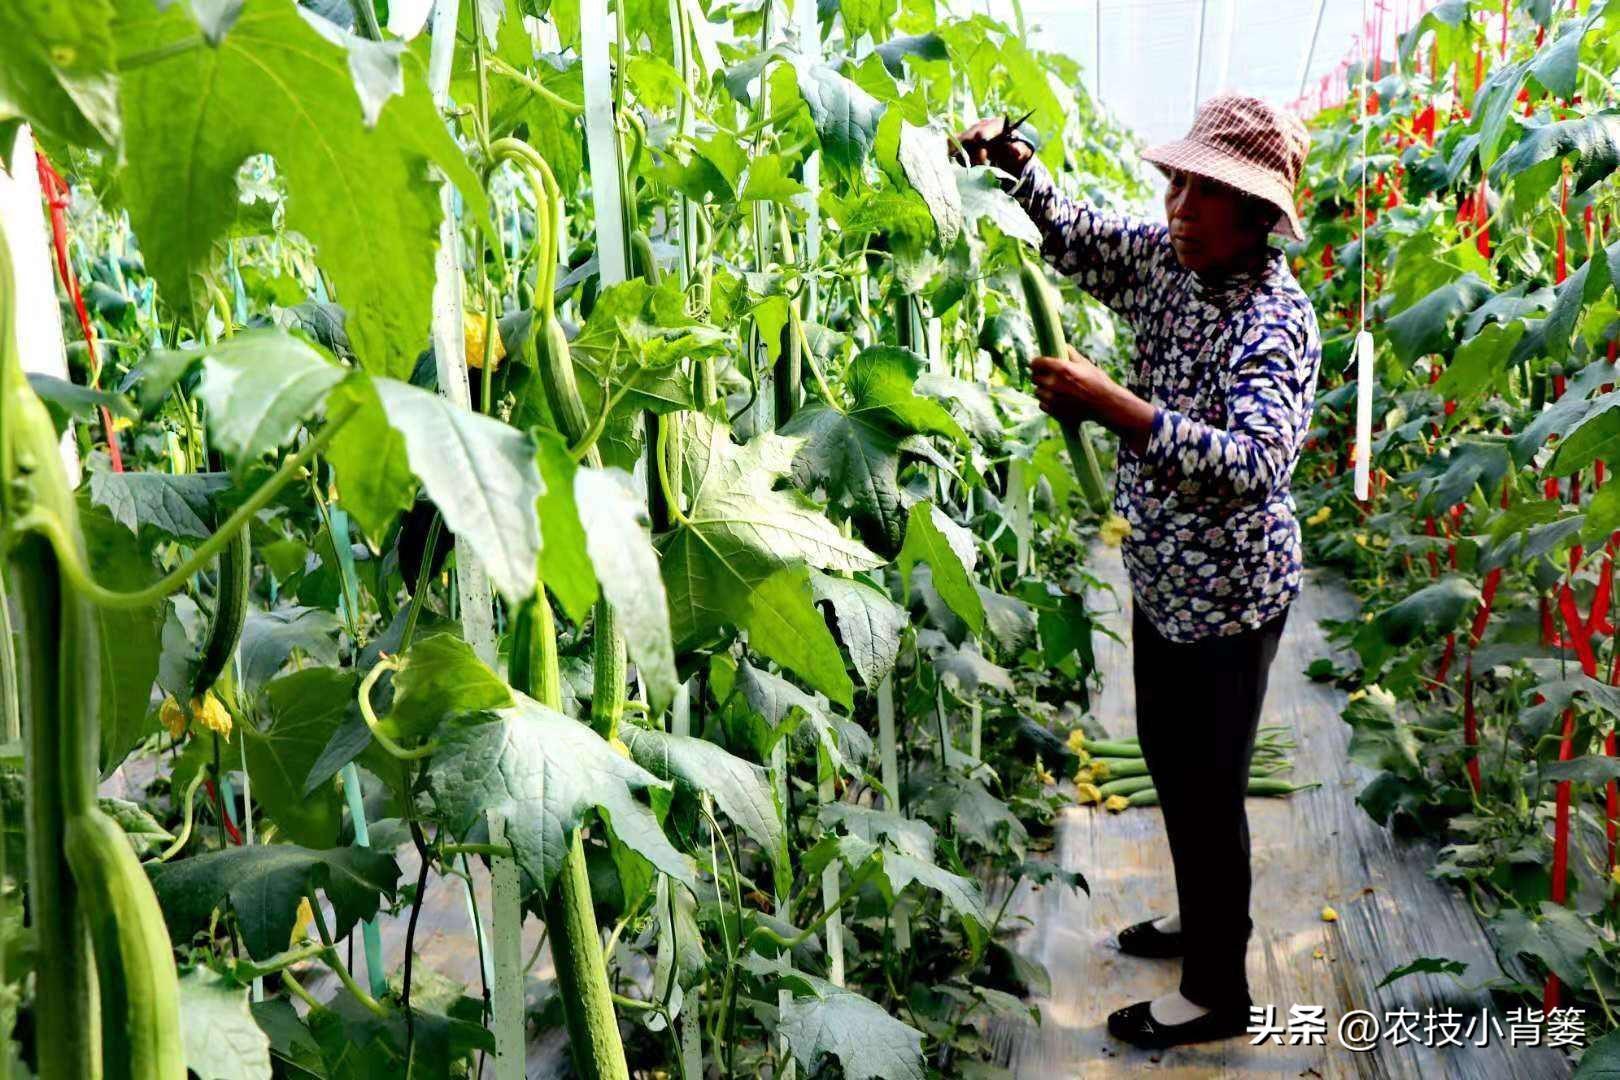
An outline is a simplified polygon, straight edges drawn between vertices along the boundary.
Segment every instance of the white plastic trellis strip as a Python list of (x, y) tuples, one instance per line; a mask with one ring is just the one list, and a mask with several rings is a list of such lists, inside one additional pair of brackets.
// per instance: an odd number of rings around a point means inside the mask
[[(471, 410), (470, 388), (465, 357), (460, 239), (456, 221), (456, 192), (447, 178), (440, 189), (441, 215), (432, 308), (432, 335), (439, 389), (456, 407)], [(492, 666), (497, 662), (493, 605), (488, 578), (469, 548), (457, 551), (456, 577), (464, 637), (479, 658)], [(522, 991), (520, 974), (515, 994), (506, 986), (496, 986), (492, 1004), (497, 1024), (497, 1080), (522, 1080)], [(429, 86), (436, 105), (442, 110), (449, 105), (449, 85), (456, 38), (458, 0), (438, 0), (433, 12), (429, 64)], [(486, 983), (495, 982), (469, 872), (462, 882)], [(514, 916), (509, 905), (495, 905), (496, 938), (521, 934), (521, 909)], [(499, 1053), (504, 1041), (510, 1050), (511, 1032), (503, 1021), (515, 1006), (519, 1016), (515, 1072), (509, 1063), (514, 1055)], [(500, 876), (503, 863), (513, 876), (518, 872), (511, 859), (491, 858), (494, 875)], [(466, 857), (462, 859), (464, 872), (470, 870)], [(519, 941), (511, 951), (522, 951)]]
[(584, 113), (593, 200), (600, 285), (604, 288), (624, 281), (627, 275), (626, 240), (623, 223), (618, 140), (614, 109), (612, 71), (609, 45), (615, 24), (608, 12), (606, 0), (580, 0), (580, 28), (584, 99)]
[[(805, 298), (807, 315), (812, 319), (818, 319), (818, 292), (813, 273), (819, 259), (820, 243), (820, 152), (815, 150), (805, 161), (803, 168), (803, 183), (807, 190), (799, 199), (807, 216), (801, 254), (807, 275)], [(816, 0), (796, 0), (793, 13), (801, 51), (810, 62), (819, 62), (823, 56)], [(826, 950), (830, 960), (829, 979), (835, 986), (845, 985), (844, 929), (841, 914), (835, 910), (826, 923)], [(840, 866), (835, 861), (823, 869), (821, 880), (824, 910), (836, 908), (841, 898)], [(824, 804), (836, 800), (833, 771), (827, 763), (819, 763), (818, 800)], [(811, 356), (805, 362), (815, 363)]]
[(711, 25), (707, 20), (697, 0), (681, 0), (685, 6), (694, 44), (706, 75), (711, 75), (722, 68), (722, 62)]
[[(1357, 404), (1354, 476), (1354, 491), (1357, 500), (1366, 501), (1369, 497), (1370, 473), (1370, 446), (1372, 413), (1374, 346), (1372, 335), (1366, 328), (1367, 286), (1366, 282), (1365, 227), (1368, 185), (1368, 132), (1367, 113), (1368, 97), (1367, 44), (1364, 37), (1361, 44), (1362, 66), (1360, 77), (1361, 176), (1357, 209), (1359, 237), (1363, 250), (1359, 259), (1360, 269), (1358, 317), (1361, 325), (1355, 341), (1355, 352), (1357, 367)], [(1363, 34), (1369, 22), (1368, 0), (1361, 0)]]
[[(800, 198), (800, 202), (807, 215), (803, 247), (804, 265), (812, 272), (819, 258), (821, 223), (819, 211), (821, 153), (817, 149), (807, 157), (803, 166), (803, 183), (807, 190)], [(820, 62), (823, 53), (818, 16), (818, 0), (795, 0), (794, 15), (801, 49), (811, 62)], [(806, 295), (808, 312), (813, 316), (817, 313), (817, 290), (815, 281), (812, 276), (808, 282)]]
[[(677, 196), (677, 213), (681, 255), (677, 265), (679, 281), (683, 288), (689, 285), (695, 268), (696, 248), (695, 236), (697, 209), (692, 200), (683, 193)], [(688, 87), (692, 81), (691, 46), (690, 35), (682, 32), (686, 14), (684, 0), (669, 0), (668, 10), (672, 35), (674, 67)], [(689, 136), (692, 130), (693, 112), (690, 103), (684, 99), (678, 104), (675, 135), (682, 138)]]
[[(456, 407), (471, 410), (469, 378), (465, 358), (460, 240), (456, 220), (456, 192), (447, 178), (440, 186), (441, 219), (435, 265), (431, 335), (436, 361), (436, 372), (440, 390)], [(456, 555), (456, 579), (464, 638), (482, 661), (493, 666), (497, 661), (492, 597), (487, 576), (471, 550), (461, 546)], [(428, 82), (436, 104), (443, 110), (449, 102), (449, 82), (455, 43), (458, 6), (454, 0), (442, 0), (434, 8)]]
[[(10, 160), (16, 169), (11, 175), (0, 169), (0, 231), (11, 248), (16, 299), (16, 336), (24, 371), (65, 379), (69, 378), (62, 327), (54, 287), (55, 282), (36, 163), (35, 145), (29, 125), (19, 124)], [(70, 431), (61, 440), (61, 454), (69, 483), (77, 487), (82, 473), (76, 445)]]
[[(879, 722), (880, 761), (881, 779), (886, 793), (884, 809), (902, 816), (904, 812), (900, 800), (900, 787), (896, 741), (894, 692), (891, 675), (885, 675), (877, 689), (877, 703)], [(910, 950), (909, 917), (905, 908), (897, 905), (892, 918), (895, 949), (903, 953)]]
[(389, 32), (404, 40), (409, 40), (420, 34), (426, 24), (433, 5), (432, 0), (391, 0), (389, 6), (387, 28)]
[[(524, 1012), (521, 886), (519, 869), (514, 859), (498, 857), (491, 860), (493, 921), (494, 931), (492, 945), (494, 975), (492, 1005), (495, 1034), (495, 1075), (498, 1080), (521, 1080), (525, 1075)], [(505, 818), (491, 814), (488, 823), (491, 842), (498, 845), (506, 843)]]
[(1355, 497), (1364, 502), (1369, 499), (1370, 465), (1370, 446), (1372, 419), (1374, 367), (1374, 341), (1370, 331), (1362, 330), (1357, 333), (1355, 344), (1357, 371), (1357, 396), (1354, 483)]

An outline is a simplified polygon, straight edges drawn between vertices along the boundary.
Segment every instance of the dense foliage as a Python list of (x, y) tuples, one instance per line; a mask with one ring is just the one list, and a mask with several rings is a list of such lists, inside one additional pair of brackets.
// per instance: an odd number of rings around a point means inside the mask
[[(1615, 1026), (1616, 952), (1616, 717), (1620, 715), (1612, 594), (1620, 499), (1610, 468), (1620, 417), (1614, 390), (1620, 295), (1617, 78), (1620, 73), (1620, 4), (1446, 0), (1402, 36), (1399, 55), (1370, 70), (1365, 131), (1358, 97), (1317, 117), (1308, 171), (1310, 236), (1298, 264), (1323, 320), (1326, 347), (1317, 426), (1296, 486), (1314, 560), (1342, 568), (1362, 603), (1361, 617), (1333, 628), (1358, 664), (1348, 673), (1322, 659), (1311, 673), (1348, 684), (1352, 755), (1377, 773), (1358, 801), (1379, 822), (1445, 837), (1434, 873), (1466, 890), (1495, 942), (1502, 973), (1470, 971), (1463, 977), (1556, 1004), (1584, 1006), (1592, 1035)], [(1357, 503), (1351, 482), (1355, 387), (1351, 353), (1364, 279), (1366, 320), (1377, 341), (1371, 501)]]
[[(16, 311), (11, 273), (0, 274), (1, 434), (9, 628), (4, 919), (6, 1065), (53, 1076), (327, 1076), (458, 1076), (492, 1053), (497, 1075), (521, 1075), (523, 1044), (561, 1025), (581, 1076), (836, 1073), (859, 1078), (991, 1074), (988, 1027), (1024, 1016), (1045, 973), (1007, 947), (1014, 887), (1085, 887), (1037, 859), (1093, 677), (1082, 552), (1096, 522), (1078, 494), (1062, 436), (1022, 388), (1035, 341), (1018, 282), (1018, 250), (1039, 238), (990, 173), (953, 162), (947, 134), (991, 109), (1025, 114), (1062, 183), (1108, 203), (1140, 196), (1125, 137), (1084, 98), (1077, 68), (986, 17), (950, 18), (928, 1), (819, 3), (808, 20), (774, 3), (639, 2), (478, 0), (412, 41), (381, 31), (369, 0), (33, 0), (0, 8), (0, 127), (8, 153), (21, 118), (69, 182), (63, 253), (87, 310), (63, 292), (71, 381), (23, 373), (17, 326), (55, 313)], [(453, 986), (413, 965), (418, 911), (431, 891), (459, 889), (477, 860), (494, 873), (487, 985)], [(1114, 356), (1113, 324), (1091, 301), (1069, 296), (1067, 331), (1093, 357)], [(526, 996), (517, 903), (545, 926), (553, 974)], [(409, 919), (403, 962), (385, 971), (372, 926), (381, 911)], [(77, 490), (40, 462), (65, 430), (86, 466)], [(95, 800), (93, 780), (121, 771), (142, 801)], [(609, 36), (610, 72), (583, 64), (582, 34)], [(111, 820), (121, 843), (89, 860), (81, 837)]]

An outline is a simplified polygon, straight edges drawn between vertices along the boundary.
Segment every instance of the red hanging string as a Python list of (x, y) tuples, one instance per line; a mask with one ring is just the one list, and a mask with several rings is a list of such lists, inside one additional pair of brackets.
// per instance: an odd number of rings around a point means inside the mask
[[(1571, 781), (1557, 783), (1555, 798), (1555, 832), (1550, 884), (1550, 900), (1559, 906), (1566, 902), (1567, 890), (1570, 794)], [(1584, 673), (1589, 677), (1596, 677), (1597, 666), (1588, 637), (1578, 615), (1572, 591), (1566, 582), (1561, 589), (1559, 603), (1569, 638), (1574, 645)], [(1569, 761), (1573, 754), (1574, 713), (1572, 708), (1566, 708), (1560, 744), (1559, 761)], [(1544, 986), (1544, 1010), (1556, 1007), (1561, 987), (1555, 975), (1549, 975)]]
[[(87, 348), (92, 372), (99, 372), (99, 360), (95, 343), (95, 335), (82, 297), (77, 278), (69, 260), (65, 214), (70, 200), (70, 189), (64, 180), (51, 166), (43, 153), (36, 151), (37, 170), (42, 191), (48, 207), (58, 276), (74, 307)], [(110, 463), (115, 472), (124, 472), (120, 445), (109, 409), (103, 404), (99, 410), (108, 446)]]
[[(1555, 281), (1561, 285), (1567, 277), (1567, 256), (1566, 223), (1568, 204), (1568, 175), (1566, 171), (1560, 178), (1560, 192), (1559, 213), (1555, 226)], [(1588, 245), (1591, 240), (1588, 235)]]

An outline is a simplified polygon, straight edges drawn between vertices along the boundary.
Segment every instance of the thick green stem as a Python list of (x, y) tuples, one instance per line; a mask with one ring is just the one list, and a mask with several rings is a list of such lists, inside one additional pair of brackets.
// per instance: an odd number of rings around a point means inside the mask
[(103, 587), (92, 578), (82, 553), (72, 539), (62, 512), (36, 507), (6, 526), (11, 542), (23, 534), (38, 534), (51, 542), (66, 580), (80, 596), (101, 607), (133, 609), (159, 602), (183, 586), (188, 579), (238, 538), (239, 534), (287, 483), (291, 482), (309, 460), (322, 450), (357, 410), (353, 409), (326, 425), (320, 434), (311, 439), (300, 451), (287, 459), (272, 477), (259, 487), (219, 528), (168, 575), (144, 589), (122, 593)]

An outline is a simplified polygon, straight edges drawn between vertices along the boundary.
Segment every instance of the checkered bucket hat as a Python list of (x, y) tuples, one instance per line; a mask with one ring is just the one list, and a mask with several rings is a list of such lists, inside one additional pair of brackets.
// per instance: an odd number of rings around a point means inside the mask
[(1257, 98), (1235, 95), (1219, 95), (1208, 100), (1199, 108), (1190, 132), (1184, 138), (1150, 148), (1141, 156), (1167, 173), (1179, 169), (1218, 181), (1277, 206), (1279, 218), (1273, 231), (1300, 241), (1304, 238), (1293, 194), (1310, 144), (1305, 127), (1297, 117)]

